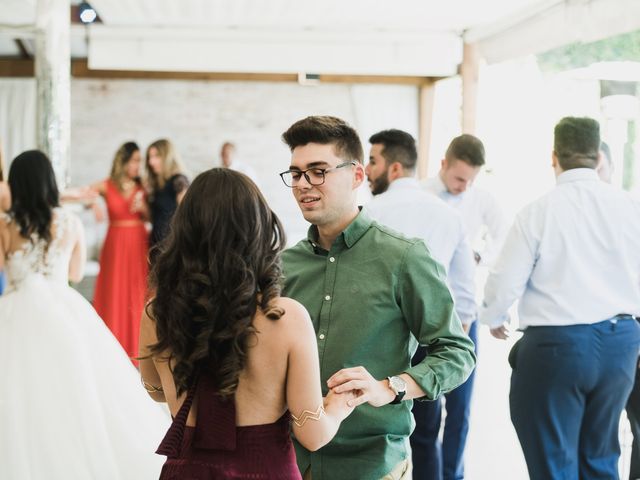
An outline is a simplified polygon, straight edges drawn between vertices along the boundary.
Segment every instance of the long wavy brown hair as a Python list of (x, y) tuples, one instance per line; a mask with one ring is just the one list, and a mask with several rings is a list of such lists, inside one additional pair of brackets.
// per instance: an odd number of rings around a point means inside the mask
[[(186, 173), (177, 152), (172, 142), (166, 139), (160, 139), (155, 141), (147, 148), (145, 165), (147, 173), (147, 179), (153, 191), (161, 190), (169, 178), (174, 175), (180, 173)], [(162, 159), (162, 169), (160, 174), (155, 173), (149, 164), (150, 149), (155, 148)]]
[(214, 168), (199, 175), (191, 185), (173, 217), (170, 233), (160, 246), (160, 252), (151, 274), (151, 286), (154, 296), (148, 307), (148, 313), (155, 322), (158, 342), (150, 347), (153, 356), (169, 361), (178, 395), (189, 389), (199, 375), (212, 375), (218, 394), (225, 396), (233, 394), (237, 388), (239, 376), (246, 364), (249, 342), (256, 333), (253, 320), (259, 308), (270, 320), (278, 320), (284, 312), (273, 302), (280, 295), (282, 274), (280, 254), (285, 243), (285, 237), (280, 221), (268, 205), (256, 185), (245, 175), (228, 169)]

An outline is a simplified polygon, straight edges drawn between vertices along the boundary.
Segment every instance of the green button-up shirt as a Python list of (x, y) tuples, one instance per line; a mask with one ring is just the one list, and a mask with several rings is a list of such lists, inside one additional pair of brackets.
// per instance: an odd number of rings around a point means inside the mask
[[(463, 331), (445, 280), (444, 268), (434, 260), (421, 240), (407, 238), (373, 221), (362, 211), (356, 218), (337, 238), (328, 252), (317, 244), (317, 228), (312, 226), (306, 239), (284, 252), (285, 295), (300, 301), (309, 311), (317, 336), (323, 394), (327, 394), (326, 380), (342, 368), (363, 366), (378, 380), (405, 372), (415, 380), (432, 400), (462, 384), (476, 365), (472, 342)], [(398, 405), (388, 405), (376, 408), (366, 404), (358, 407), (342, 424), (337, 435), (329, 444), (316, 452), (310, 452), (295, 441), (299, 468), (303, 473), (311, 465), (313, 480), (380, 479), (410, 454), (408, 438), (415, 426), (411, 412), (412, 401), (404, 401)], [(419, 343), (429, 346), (429, 355), (420, 364), (411, 367), (411, 359)]]

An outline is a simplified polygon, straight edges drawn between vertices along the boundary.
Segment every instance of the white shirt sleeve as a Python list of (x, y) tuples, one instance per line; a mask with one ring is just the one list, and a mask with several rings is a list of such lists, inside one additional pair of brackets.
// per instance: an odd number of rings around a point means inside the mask
[(484, 240), (484, 248), (479, 252), (481, 265), (486, 266), (493, 264), (500, 252), (507, 233), (508, 227), (504, 213), (497, 201), (492, 195), (487, 195), (487, 202), (483, 218), (483, 222), (487, 228)]
[(463, 325), (470, 325), (476, 318), (475, 287), (475, 262), (472, 249), (466, 236), (463, 234), (460, 241), (457, 246), (450, 263), (448, 273), (449, 283), (455, 303), (455, 309)]
[(511, 305), (522, 296), (534, 267), (537, 255), (537, 244), (532, 235), (528, 235), (524, 226), (523, 218), (519, 214), (509, 233), (497, 261), (491, 271), (485, 286), (484, 299), (482, 306), (479, 311), (479, 318), (480, 322), (494, 328), (498, 327), (508, 319), (507, 312)]

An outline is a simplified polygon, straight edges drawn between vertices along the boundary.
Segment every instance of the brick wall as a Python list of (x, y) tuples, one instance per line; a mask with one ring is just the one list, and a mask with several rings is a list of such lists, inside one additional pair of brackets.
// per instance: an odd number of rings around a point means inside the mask
[(296, 120), (312, 114), (328, 114), (344, 118), (361, 132), (366, 151), (366, 139), (375, 129), (395, 126), (412, 130), (417, 123), (417, 88), (404, 86), (329, 84), (305, 86), (289, 83), (180, 81), (166, 80), (102, 80), (74, 79), (72, 83), (71, 108), (71, 184), (80, 185), (104, 178), (108, 173), (113, 156), (118, 146), (126, 140), (135, 140), (143, 148), (156, 139), (166, 137), (174, 142), (185, 164), (193, 176), (206, 169), (220, 164), (218, 153), (221, 144), (228, 139), (237, 145), (239, 159), (253, 167), (257, 173), (260, 185), (272, 207), (282, 219), (291, 243), (305, 234), (306, 226), (290, 193), (276, 175), (289, 165), (290, 153), (280, 140), (281, 133)]

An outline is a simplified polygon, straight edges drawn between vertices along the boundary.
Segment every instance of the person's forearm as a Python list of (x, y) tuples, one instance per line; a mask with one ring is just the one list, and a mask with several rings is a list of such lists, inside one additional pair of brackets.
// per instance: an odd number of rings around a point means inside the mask
[(341, 420), (340, 416), (334, 410), (331, 405), (326, 403), (320, 406), (314, 411), (305, 410), (297, 416), (292, 413), (294, 435), (299, 442), (307, 449), (311, 451), (315, 451), (327, 444), (334, 437), (338, 430)]

